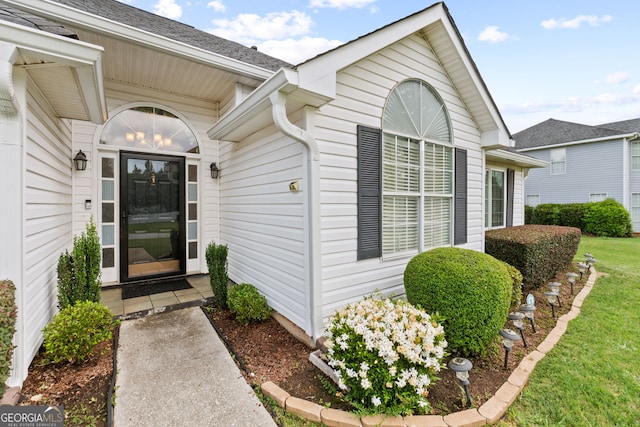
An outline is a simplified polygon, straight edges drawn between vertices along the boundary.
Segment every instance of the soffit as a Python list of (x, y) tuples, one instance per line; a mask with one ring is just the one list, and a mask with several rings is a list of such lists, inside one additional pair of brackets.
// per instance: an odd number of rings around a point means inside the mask
[(116, 82), (156, 90), (163, 92), (210, 102), (220, 102), (233, 91), (236, 83), (256, 87), (263, 81), (227, 71), (207, 64), (186, 59), (183, 57), (171, 55), (165, 51), (133, 43), (129, 40), (122, 39), (77, 28), (72, 28), (80, 40), (103, 47), (104, 51), (103, 61), (105, 79)]

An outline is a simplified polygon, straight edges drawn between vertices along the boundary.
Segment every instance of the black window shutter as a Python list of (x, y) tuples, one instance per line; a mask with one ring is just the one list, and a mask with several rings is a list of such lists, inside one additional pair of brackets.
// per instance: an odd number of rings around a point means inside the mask
[(463, 244), (467, 242), (467, 151), (456, 147), (455, 152), (455, 190), (454, 213), (454, 245)]
[(358, 160), (358, 245), (357, 256), (359, 260), (381, 256), (381, 138), (382, 134), (381, 129), (358, 125), (357, 130)]
[(506, 210), (506, 227), (510, 227), (513, 226), (514, 202), (514, 187), (515, 171), (512, 169), (507, 169), (507, 180), (506, 187), (507, 191), (506, 202), (507, 203)]

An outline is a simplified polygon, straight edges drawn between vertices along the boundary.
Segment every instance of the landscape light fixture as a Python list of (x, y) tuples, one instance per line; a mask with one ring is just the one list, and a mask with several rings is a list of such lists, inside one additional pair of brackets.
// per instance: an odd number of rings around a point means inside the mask
[(521, 337), (523, 341), (523, 344), (526, 349), (527, 345), (526, 339), (524, 333), (523, 319), (526, 318), (524, 314), (520, 312), (512, 312), (508, 314), (508, 319), (512, 321), (513, 325), (519, 330)]
[(528, 294), (526, 300), (526, 304), (520, 306), (520, 311), (523, 312), (526, 318), (529, 319), (532, 329), (532, 330), (535, 335), (536, 331), (534, 317), (534, 313), (536, 309), (535, 302), (535, 298), (532, 294)]
[(558, 293), (557, 292), (549, 291), (550, 292), (545, 292), (544, 295), (546, 296), (549, 303), (552, 309), (552, 317), (555, 317), (555, 305), (557, 301), (558, 297)]
[(574, 293), (574, 286), (576, 279), (578, 276), (578, 274), (571, 272), (567, 273), (566, 274), (567, 280), (570, 284), (570, 290), (572, 296)]
[(456, 376), (459, 380), (465, 392), (465, 393), (469, 408), (472, 404), (469, 388), (469, 370), (471, 370), (473, 366), (471, 362), (465, 358), (459, 357), (455, 357), (449, 361), (448, 366), (451, 370), (455, 372)]
[(218, 179), (220, 170), (215, 162), (214, 162), (210, 164), (211, 179)]
[(87, 156), (81, 151), (83, 150), (79, 150), (75, 157), (73, 158), (74, 166), (77, 171), (82, 171), (86, 170), (87, 162)]
[(503, 339), (503, 344), (505, 351), (504, 366), (505, 370), (507, 368), (508, 360), (509, 353), (515, 342), (521, 339), (519, 335), (510, 329), (501, 329), (499, 332)]
[(589, 266), (583, 263), (579, 263), (577, 264), (580, 274), (580, 279), (581, 281), (584, 274)]
[(552, 282), (548, 284), (550, 285), (551, 291), (556, 293), (557, 295), (557, 302), (559, 307), (563, 307), (562, 306), (560, 298), (560, 289), (561, 283), (559, 282)]

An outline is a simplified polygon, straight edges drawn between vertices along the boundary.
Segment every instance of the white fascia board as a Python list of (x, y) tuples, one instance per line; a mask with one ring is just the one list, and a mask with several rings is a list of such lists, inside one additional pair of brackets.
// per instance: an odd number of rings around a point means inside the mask
[(129, 26), (57, 3), (45, 0), (30, 0), (28, 4), (21, 0), (1, 0), (5, 3), (19, 9), (63, 23), (108, 35), (112, 37), (125, 40), (130, 43), (146, 46), (155, 50), (164, 51), (176, 56), (200, 63), (212, 66), (242, 75), (263, 80), (273, 75), (273, 71), (258, 67), (171, 39)]
[(300, 64), (296, 66), (300, 77), (300, 87), (318, 93), (323, 93), (327, 96), (335, 98), (337, 72), (365, 58), (386, 47), (419, 31), (437, 20), (445, 20), (446, 14), (441, 4), (436, 4), (423, 11), (403, 19), (395, 23), (354, 40)]
[(504, 161), (515, 164), (522, 167), (533, 168), (542, 168), (546, 167), (550, 164), (545, 161), (516, 153), (508, 151), (498, 149), (496, 150), (492, 150), (486, 151), (486, 159), (496, 161)]
[[(513, 146), (509, 131), (477, 67), (464, 43), (462, 37), (452, 21), (451, 17), (447, 14), (447, 19), (442, 19), (442, 23), (453, 49), (457, 52), (466, 72), (466, 78), (472, 82), (472, 86), (486, 112), (491, 119), (489, 125), (476, 122), (481, 132), (481, 146), (486, 149), (495, 148), (509, 148)], [(453, 85), (457, 85), (457, 81), (453, 81)], [(446, 68), (446, 64), (442, 66)]]
[[(84, 104), (91, 122), (98, 124), (104, 123), (107, 118), (107, 109), (104, 91), (104, 80), (102, 59), (103, 55), (103, 48), (95, 45), (69, 38), (29, 28), (19, 25), (0, 21), (0, 27), (3, 41), (7, 42), (16, 46), (18, 50), (28, 56), (35, 56), (54, 63), (71, 67), (75, 70), (78, 80), (79, 89), (82, 95)], [(19, 61), (17, 56), (14, 61)]]
[(640, 137), (640, 133), (634, 132), (635, 133), (630, 133), (611, 136), (567, 142), (563, 143), (553, 144), (542, 146), (518, 149), (519, 152), (524, 152), (558, 148), (576, 145), (602, 142), (627, 139), (625, 140), (635, 139)]

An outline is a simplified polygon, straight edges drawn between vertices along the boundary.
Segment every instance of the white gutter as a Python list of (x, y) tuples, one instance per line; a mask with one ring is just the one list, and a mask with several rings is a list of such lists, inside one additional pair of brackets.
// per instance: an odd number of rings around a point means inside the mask
[(320, 250), (320, 173), (319, 150), (317, 143), (310, 133), (292, 124), (288, 119), (286, 111), (287, 95), (281, 91), (276, 91), (269, 96), (272, 106), (272, 117), (277, 128), (287, 136), (299, 142), (305, 146), (307, 153), (307, 185), (308, 221), (309, 225), (308, 238), (309, 262), (308, 277), (309, 319), (312, 336), (315, 340), (321, 335), (322, 329), (321, 279), (320, 268), (321, 263)]
[(550, 163), (536, 158), (521, 154), (509, 151), (503, 150), (497, 149), (499, 150), (487, 150), (486, 153), (487, 158), (495, 160), (508, 161), (514, 163), (519, 166), (524, 167), (530, 168), (543, 167), (547, 167)]

